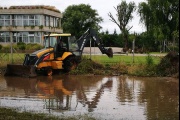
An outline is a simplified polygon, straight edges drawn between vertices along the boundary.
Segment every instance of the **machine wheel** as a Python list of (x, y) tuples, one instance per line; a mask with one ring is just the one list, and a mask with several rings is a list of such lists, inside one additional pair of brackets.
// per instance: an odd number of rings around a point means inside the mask
[(59, 69), (54, 69), (53, 72), (53, 74), (60, 74), (61, 70)]
[(48, 76), (52, 76), (53, 72), (52, 68), (47, 68), (45, 72), (46, 75)]
[(63, 67), (65, 72), (69, 72), (77, 67), (77, 63), (74, 57), (73, 56), (69, 56), (71, 57), (66, 58), (64, 62)]

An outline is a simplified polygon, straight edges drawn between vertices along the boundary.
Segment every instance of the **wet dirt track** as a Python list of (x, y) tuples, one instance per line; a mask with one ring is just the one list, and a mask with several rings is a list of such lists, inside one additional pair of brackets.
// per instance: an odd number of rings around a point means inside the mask
[(122, 119), (131, 120), (163, 119), (168, 119), (179, 120), (179, 80), (175, 79), (167, 78), (150, 78), (142, 77), (116, 76), (68, 76), (62, 75), (60, 76), (53, 76), (51, 77), (39, 76), (36, 78), (10, 77), (4, 77), (0, 76), (0, 107), (7, 107), (14, 108), (20, 111), (26, 111), (44, 113), (60, 116), (67, 116), (80, 115), (87, 114), (99, 120), (118, 120)]

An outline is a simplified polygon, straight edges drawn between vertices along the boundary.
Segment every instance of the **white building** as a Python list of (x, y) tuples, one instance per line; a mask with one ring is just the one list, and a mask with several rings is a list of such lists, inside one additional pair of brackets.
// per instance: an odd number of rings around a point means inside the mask
[(0, 43), (1, 45), (5, 45), (11, 43), (11, 42), (16, 43), (20, 42), (31, 43), (35, 43), (42, 44), (42, 39), (44, 34), (53, 33), (63, 33), (63, 30), (61, 26), (62, 13), (54, 7), (52, 6), (47, 6), (41, 5), (43, 6), (12, 6), (8, 8), (4, 7), (0, 7)]

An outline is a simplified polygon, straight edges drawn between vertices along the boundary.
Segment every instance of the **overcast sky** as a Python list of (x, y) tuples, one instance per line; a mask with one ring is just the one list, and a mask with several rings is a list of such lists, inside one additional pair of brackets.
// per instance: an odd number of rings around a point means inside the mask
[[(120, 33), (120, 31), (116, 24), (111, 21), (110, 20), (110, 16), (109, 18), (108, 13), (111, 12), (116, 19), (116, 13), (117, 13), (115, 9), (113, 8), (115, 7), (122, 2), (120, 1), (122, 0), (0, 0), (0, 6), (3, 7), (8, 7), (14, 5), (47, 5), (54, 6), (62, 12), (70, 5), (76, 4), (74, 5), (83, 4), (87, 4), (91, 5), (91, 8), (97, 10), (99, 16), (103, 18), (103, 22), (99, 25), (102, 26), (102, 31), (106, 32), (104, 31), (108, 30), (110, 32), (108, 33), (113, 33), (116, 28), (117, 33)], [(140, 24), (139, 22), (139, 18), (137, 14), (138, 13), (133, 13), (134, 19), (127, 25), (132, 26), (133, 26), (131, 30), (129, 31), (132, 33), (137, 32), (135, 33), (140, 33), (144, 31), (145, 31), (143, 24)], [(135, 0), (134, 1), (137, 6), (139, 2), (143, 2), (147, 0)], [(126, 0), (127, 4), (128, 3), (133, 0)]]

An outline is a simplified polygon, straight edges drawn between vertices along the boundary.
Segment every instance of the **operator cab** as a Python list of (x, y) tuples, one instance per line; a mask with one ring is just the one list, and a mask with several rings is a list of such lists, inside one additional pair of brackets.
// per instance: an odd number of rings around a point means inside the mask
[(74, 36), (70, 36), (72, 35), (68, 33), (64, 33), (62, 34), (53, 34), (45, 35), (44, 38), (44, 45), (46, 49), (50, 48), (54, 48), (55, 55), (56, 59), (57, 57), (61, 57), (62, 56), (64, 52), (72, 52), (77, 50), (78, 48), (78, 46), (76, 42), (75, 42), (76, 40)]

